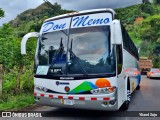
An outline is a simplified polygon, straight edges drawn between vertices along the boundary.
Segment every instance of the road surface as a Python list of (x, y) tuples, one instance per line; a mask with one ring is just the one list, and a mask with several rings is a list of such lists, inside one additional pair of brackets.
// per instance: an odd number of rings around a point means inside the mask
[[(144, 74), (142, 77), (141, 86), (140, 90), (136, 90), (132, 95), (130, 105), (128, 111), (131, 111), (127, 113), (130, 114), (132, 114), (131, 110), (132, 111), (145, 111), (148, 113), (150, 111), (160, 111), (160, 79), (148, 79)], [(34, 108), (35, 113), (37, 111), (45, 111), (45, 116), (53, 116), (51, 117), (44, 118), (48, 120), (50, 119), (59, 120), (79, 120), (83, 119), (88, 120), (96, 120), (96, 119), (100, 120), (104, 120), (108, 117), (106, 117), (107, 112), (103, 111), (99, 111), (81, 110), (76, 109), (58, 108), (43, 106), (42, 106), (35, 109)], [(134, 117), (112, 117), (111, 120), (150, 120), (154, 119), (159, 120), (160, 118), (155, 118), (151, 117), (145, 118), (147, 117), (138, 117), (140, 118)], [(5, 118), (5, 120), (17, 120), (17, 118)], [(30, 118), (30, 120), (34, 120), (36, 118)], [(44, 119), (43, 116), (41, 119)], [(160, 116), (160, 112), (159, 112), (159, 116)], [(25, 119), (27, 119), (26, 117)], [(39, 119), (41, 118), (37, 118)]]

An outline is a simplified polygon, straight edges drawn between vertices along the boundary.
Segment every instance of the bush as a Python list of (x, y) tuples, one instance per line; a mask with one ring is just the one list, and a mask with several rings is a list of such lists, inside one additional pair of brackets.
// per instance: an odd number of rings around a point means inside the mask
[(13, 94), (15, 94), (16, 84), (16, 73), (14, 70), (13, 72), (5, 73), (3, 76), (3, 92), (2, 90), (3, 94), (15, 95)]

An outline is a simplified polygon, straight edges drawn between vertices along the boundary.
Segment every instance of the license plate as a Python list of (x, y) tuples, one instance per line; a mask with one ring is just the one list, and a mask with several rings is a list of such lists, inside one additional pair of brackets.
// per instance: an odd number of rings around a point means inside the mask
[(69, 105), (74, 105), (75, 104), (74, 100), (66, 99), (62, 99), (61, 102), (62, 104)]

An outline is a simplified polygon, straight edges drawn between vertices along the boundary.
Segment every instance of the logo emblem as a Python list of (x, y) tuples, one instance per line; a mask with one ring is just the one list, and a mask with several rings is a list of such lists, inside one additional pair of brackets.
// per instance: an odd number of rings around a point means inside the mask
[(56, 81), (56, 83), (57, 87), (59, 85), (69, 85), (71, 83), (67, 82), (62, 82)]
[(59, 85), (59, 81), (56, 81), (56, 85), (58, 86)]

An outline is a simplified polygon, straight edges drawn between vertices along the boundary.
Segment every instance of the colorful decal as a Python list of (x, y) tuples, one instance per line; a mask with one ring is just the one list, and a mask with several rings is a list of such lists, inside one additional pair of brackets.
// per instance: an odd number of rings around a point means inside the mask
[(111, 85), (109, 81), (107, 79), (103, 78), (99, 78), (96, 82), (95, 84), (94, 84), (90, 82), (85, 81), (85, 82), (82, 83), (78, 86), (69, 92), (71, 94), (80, 93), (88, 91), (99, 88), (110, 87)]
[(99, 88), (110, 87), (111, 85), (109, 81), (107, 79), (103, 78), (99, 78), (96, 82), (96, 84), (95, 85)]
[(126, 74), (130, 77), (137, 79), (137, 83), (140, 84), (141, 80), (141, 76), (140, 71), (136, 68), (128, 68), (124, 70), (125, 74)]
[(80, 93), (94, 89), (97, 89), (97, 85), (96, 87), (93, 83), (85, 81), (86, 82), (84, 82), (69, 92), (71, 94)]

